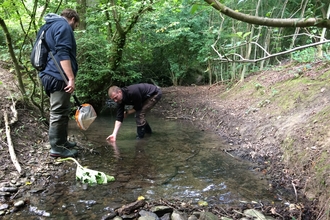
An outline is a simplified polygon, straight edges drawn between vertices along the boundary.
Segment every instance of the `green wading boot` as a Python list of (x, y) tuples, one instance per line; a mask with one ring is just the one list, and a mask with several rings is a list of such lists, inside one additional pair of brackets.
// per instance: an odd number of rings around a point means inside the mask
[(64, 147), (68, 148), (72, 148), (76, 146), (78, 144), (75, 142), (67, 141), (64, 143)]
[(64, 158), (69, 157), (74, 157), (78, 155), (78, 151), (74, 149), (68, 149), (67, 147), (61, 146), (54, 146), (56, 147), (51, 147), (50, 154), (51, 157), (60, 157)]
[(58, 121), (52, 123), (49, 129), (49, 141), (51, 146), (50, 155), (50, 156), (55, 157), (64, 157), (62, 158), (69, 157), (75, 157), (78, 153), (78, 151), (72, 148), (76, 146), (76, 142), (71, 142), (67, 140), (67, 119), (65, 116), (64, 118)]

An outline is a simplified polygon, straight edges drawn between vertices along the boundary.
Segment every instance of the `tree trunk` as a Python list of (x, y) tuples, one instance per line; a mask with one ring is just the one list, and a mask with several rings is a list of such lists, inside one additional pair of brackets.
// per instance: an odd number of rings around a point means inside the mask
[[(266, 51), (269, 51), (269, 47), (271, 38), (271, 34), (272, 30), (269, 28), (267, 28), (267, 33), (264, 39), (264, 43), (263, 46)], [(265, 60), (262, 60), (260, 63), (260, 69), (263, 69), (265, 65)], [(264, 55), (262, 56), (266, 56), (266, 52), (264, 51), (263, 51), (260, 53)]]
[[(281, 48), (282, 46), (282, 33), (284, 28), (282, 27), (283, 28), (279, 28), (277, 35), (277, 37), (275, 41), (275, 46), (274, 44), (273, 49), (274, 47), (276, 52), (276, 48)], [(285, 1), (282, 8), (281, 17), (279, 18), (283, 19), (286, 9), (287, 5), (289, 0), (285, 0)], [(272, 50), (269, 43), (270, 51)], [(269, 63), (269, 60), (265, 61), (268, 63)], [(272, 30), (271, 31), (272, 33)]]
[[(253, 59), (257, 59), (258, 55), (259, 57), (259, 48), (255, 46), (254, 47)], [(259, 41), (261, 34), (262, 31), (262, 27), (259, 27), (258, 30), (258, 35), (257, 33), (255, 40), (253, 41), (257, 42)], [(255, 63), (253, 63), (252, 68), (252, 69), (256, 69), (255, 68), (257, 64)], [(261, 52), (260, 54), (262, 54), (262, 50)], [(260, 64), (261, 66), (261, 63)]]
[[(322, 44), (318, 46), (317, 45), (318, 52), (317, 56), (318, 58), (322, 58), (323, 57)], [(322, 43), (325, 39), (325, 36), (327, 28), (323, 28), (320, 40)], [(328, 6), (327, 15), (326, 13), (326, 18), (329, 18), (330, 14), (330, 3)]]
[[(250, 59), (251, 51), (252, 50), (251, 41), (253, 40), (254, 34), (254, 25), (248, 25), (251, 27), (250, 30), (250, 34), (247, 38), (246, 53), (245, 57), (246, 59)], [(243, 67), (242, 74), (241, 72), (241, 77), (240, 81), (243, 82), (244, 80), (245, 74), (248, 70), (247, 64), (244, 64)], [(255, 16), (258, 16), (258, 11), (260, 7), (261, 0), (258, 0), (258, 2), (256, 8)]]
[[(294, 47), (295, 43), (295, 41), (299, 33), (300, 29), (300, 27), (297, 27), (295, 30), (295, 32), (293, 36), (291, 44), (289, 48), (292, 49)], [(299, 17), (303, 18), (307, 5), (307, 4), (309, 0), (305, 0), (305, 3), (303, 0), (301, 3), (301, 16)], [(292, 53), (291, 55), (291, 60), (292, 58)]]
[(15, 71), (17, 78), (19, 86), (19, 88), (24, 99), (25, 99), (26, 93), (24, 86), (24, 85), (21, 72), (20, 69), (20, 67), (13, 48), (12, 43), (11, 36), (7, 27), (4, 20), (1, 17), (0, 19), (0, 25), (4, 31), (8, 49), (8, 51), (13, 62)]
[[(112, 43), (113, 47), (111, 47), (110, 56), (110, 69), (113, 71), (117, 70), (121, 62), (125, 44), (126, 44), (126, 39), (128, 34), (138, 21), (138, 20), (143, 14), (152, 9), (152, 1), (150, 4), (146, 3), (147, 4), (142, 4), (140, 8), (138, 9), (136, 13), (133, 13), (130, 19), (128, 19), (129, 22), (124, 25), (121, 24), (120, 16), (116, 8), (116, 1), (112, 0), (109, 1), (111, 7), (112, 15), (112, 17), (115, 22), (115, 32), (111, 31), (113, 30), (108, 30), (108, 34), (113, 34), (110, 39)], [(110, 19), (110, 15), (108, 14), (106, 19)], [(113, 28), (110, 26), (108, 26), (108, 28)]]
[[(228, 68), (227, 69), (230, 74), (231, 78), (231, 81), (234, 81), (236, 78), (236, 64), (235, 61), (232, 65), (228, 66)], [(235, 24), (234, 19), (232, 22), (232, 29), (233, 33), (236, 33)], [(232, 38), (231, 41), (231, 45), (235, 45), (236, 43), (236, 42), (235, 38)]]
[(212, 85), (212, 69), (211, 62), (209, 59), (207, 63), (208, 63), (208, 67), (207, 70), (208, 68), (209, 78), (209, 85)]
[(85, 0), (77, 0), (77, 12), (79, 15), (80, 19), (79, 26), (79, 30), (85, 30), (86, 28), (86, 17), (85, 17), (87, 5), (87, 1)]

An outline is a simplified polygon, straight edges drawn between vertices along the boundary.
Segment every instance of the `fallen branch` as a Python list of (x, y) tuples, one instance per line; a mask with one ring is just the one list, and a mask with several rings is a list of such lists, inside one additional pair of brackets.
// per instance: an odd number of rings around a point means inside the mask
[(228, 154), (230, 156), (234, 158), (237, 158), (231, 154), (226, 150), (223, 151)]
[(10, 106), (10, 108), (13, 114), (13, 116), (10, 122), (10, 124), (13, 124), (18, 121), (18, 115), (17, 111), (15, 107), (16, 103), (11, 96), (13, 104), (13, 105)]
[(233, 158), (240, 161), (240, 159), (231, 154), (226, 150), (223, 151)]
[(192, 119), (188, 116), (179, 116), (177, 117), (169, 116), (165, 118), (168, 119), (172, 119), (176, 120), (181, 119), (186, 120), (190, 120)]
[(120, 214), (118, 215), (122, 215), (126, 214), (127, 215), (142, 207), (146, 204), (146, 202), (143, 198), (142, 200), (138, 200), (134, 202), (123, 206), (117, 210), (116, 211)]
[(175, 119), (175, 120), (179, 118), (177, 117), (173, 117), (169, 116), (165, 118), (168, 119)]
[(166, 91), (162, 91), (163, 94), (171, 93), (179, 91), (177, 89), (176, 90)]
[(17, 159), (14, 149), (13, 144), (11, 138), (10, 132), (10, 128), (8, 119), (8, 115), (6, 111), (4, 111), (4, 116), (6, 132), (7, 142), (11, 159), (18, 172), (21, 173), (21, 167)]
[(295, 185), (296, 184), (292, 181), (291, 183), (293, 187), (295, 194), (296, 201), (297, 203), (298, 196), (297, 195), (297, 191)]

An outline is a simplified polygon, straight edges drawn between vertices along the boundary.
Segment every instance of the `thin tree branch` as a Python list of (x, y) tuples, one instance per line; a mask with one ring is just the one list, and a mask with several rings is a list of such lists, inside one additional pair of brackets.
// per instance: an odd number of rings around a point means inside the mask
[[(322, 41), (306, 45), (301, 46), (288, 50), (273, 54), (270, 54), (264, 57), (257, 59), (246, 59), (240, 55), (235, 53), (231, 54), (226, 54), (225, 56), (221, 55), (218, 51), (215, 50), (215, 51), (218, 55), (220, 58), (214, 60), (218, 60), (222, 63), (227, 62), (249, 63), (252, 63), (257, 62), (274, 57), (281, 55), (287, 54), (295, 51), (304, 49), (310, 47), (316, 46), (322, 44), (329, 43), (330, 41), (330, 40), (324, 40), (326, 41)], [(230, 55), (239, 57), (241, 59), (237, 60), (228, 58), (228, 56), (232, 56)], [(226, 59), (222, 58), (225, 57), (226, 57)], [(215, 49), (214, 47), (211, 48)], [(259, 46), (261, 47), (260, 44)]]

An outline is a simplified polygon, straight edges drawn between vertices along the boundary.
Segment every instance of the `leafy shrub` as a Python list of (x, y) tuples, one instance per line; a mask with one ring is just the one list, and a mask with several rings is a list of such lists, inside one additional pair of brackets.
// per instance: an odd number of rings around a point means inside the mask
[(300, 63), (313, 62), (315, 60), (317, 53), (316, 48), (315, 48), (310, 47), (303, 50), (297, 51), (292, 53), (292, 59)]
[(92, 104), (96, 107), (102, 105), (106, 96), (106, 89), (110, 83), (108, 79), (111, 79), (112, 73), (108, 65), (109, 59), (107, 49), (110, 46), (106, 40), (100, 35), (93, 33), (84, 32), (86, 33), (80, 33), (78, 37), (77, 36), (78, 54), (77, 58), (79, 65), (79, 71), (77, 76), (76, 85), (76, 93), (81, 102), (86, 101)]

